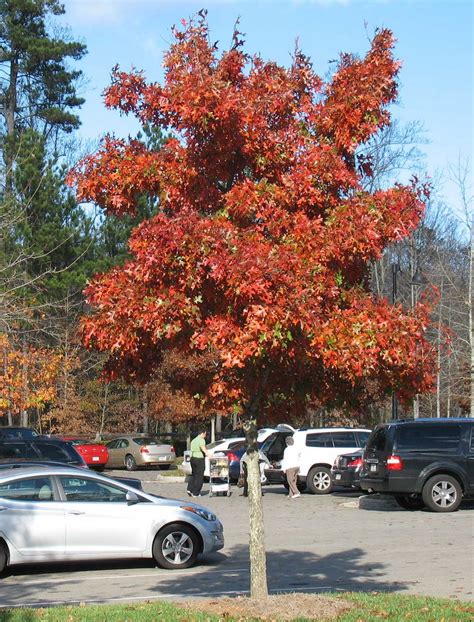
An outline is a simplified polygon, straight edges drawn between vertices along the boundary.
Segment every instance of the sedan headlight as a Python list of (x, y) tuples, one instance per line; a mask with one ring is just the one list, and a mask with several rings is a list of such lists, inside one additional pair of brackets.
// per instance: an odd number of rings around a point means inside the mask
[(181, 509), (192, 512), (193, 513), (208, 521), (216, 521), (217, 519), (216, 515), (202, 508), (198, 508), (193, 506), (181, 506)]

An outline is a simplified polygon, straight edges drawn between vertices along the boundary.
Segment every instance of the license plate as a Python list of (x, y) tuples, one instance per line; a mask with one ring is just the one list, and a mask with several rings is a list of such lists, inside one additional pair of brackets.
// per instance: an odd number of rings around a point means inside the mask
[(336, 474), (335, 478), (336, 480), (340, 480), (341, 478), (341, 474)]
[(375, 472), (377, 469), (377, 465), (373, 464), (371, 465), (370, 466), (370, 470), (371, 472)]
[(165, 456), (161, 456), (160, 458), (159, 456), (159, 461), (166, 461), (167, 459), (167, 457)]
[(100, 459), (99, 457), (93, 456), (92, 459), (94, 461), (99, 461)]

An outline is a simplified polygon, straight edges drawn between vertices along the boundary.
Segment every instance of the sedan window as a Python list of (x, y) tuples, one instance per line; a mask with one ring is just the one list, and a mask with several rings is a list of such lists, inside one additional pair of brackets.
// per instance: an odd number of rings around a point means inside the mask
[(60, 479), (67, 502), (99, 502), (122, 503), (126, 502), (126, 497), (127, 491), (107, 483), (81, 477), (71, 476), (66, 477), (61, 477)]
[(21, 479), (11, 482), (5, 483), (0, 485), (0, 497), (6, 499), (17, 501), (54, 501), (53, 485), (50, 477), (36, 477), (38, 478)]
[(67, 451), (68, 446), (66, 443), (62, 446), (47, 443), (37, 442), (36, 447), (39, 451), (42, 458), (49, 460), (60, 462), (67, 462), (76, 456), (70, 456)]
[(37, 454), (28, 442), (18, 441), (20, 442), (4, 442), (0, 443), (0, 458), (6, 459), (29, 460), (37, 460), (38, 456)]
[(149, 437), (136, 437), (138, 438), (133, 438), (133, 441), (137, 444), (141, 446), (146, 445), (157, 445), (159, 444), (157, 440)]

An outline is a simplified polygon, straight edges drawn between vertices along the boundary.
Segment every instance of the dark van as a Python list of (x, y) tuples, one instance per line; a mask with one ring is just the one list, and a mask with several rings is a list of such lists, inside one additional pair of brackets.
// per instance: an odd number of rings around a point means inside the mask
[(28, 461), (50, 461), (57, 462), (73, 466), (88, 467), (80, 454), (69, 444), (63, 441), (39, 438), (25, 439), (14, 438), (10, 439), (5, 439), (0, 437), (0, 463)]
[(435, 512), (452, 512), (458, 508), (463, 497), (474, 497), (474, 419), (469, 418), (434, 419), (398, 420), (378, 425), (369, 437), (364, 454), (360, 478), (361, 488), (366, 491), (392, 494), (400, 505), (406, 509), (415, 510), (426, 507)]
[(0, 426), (0, 439), (6, 438), (19, 439), (32, 439), (38, 436), (38, 433), (32, 428), (25, 427), (5, 426)]

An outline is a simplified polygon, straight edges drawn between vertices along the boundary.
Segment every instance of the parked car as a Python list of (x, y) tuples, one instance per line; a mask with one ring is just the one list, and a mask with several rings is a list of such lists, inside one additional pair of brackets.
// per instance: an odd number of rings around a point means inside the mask
[(89, 467), (99, 471), (103, 471), (108, 461), (109, 453), (105, 444), (79, 439), (75, 437), (63, 436), (61, 439), (73, 446), (76, 450), (83, 458), (86, 463)]
[[(240, 461), (247, 448), (246, 441), (244, 439), (230, 449), (220, 451), (219, 454), (227, 457), (228, 461), (229, 469), (229, 478), (232, 483), (236, 483), (238, 481), (240, 474)], [(261, 445), (258, 442), (257, 445)]]
[[(229, 465), (231, 481), (237, 481), (239, 476), (240, 466), (240, 459), (245, 452), (246, 442), (245, 437), (229, 437), (231, 438), (222, 439), (206, 445), (207, 449), (212, 452), (212, 456), (223, 455), (227, 455), (228, 451), (232, 452), (229, 458)], [(257, 437), (257, 443), (259, 447), (270, 436), (282, 430), (285, 435), (290, 434), (295, 430), (286, 424), (280, 424), (275, 428), (263, 428), (258, 430)], [(184, 452), (183, 461), (180, 468), (186, 476), (191, 474), (191, 466), (190, 461), (192, 453), (188, 450)], [(209, 459), (206, 458), (204, 477), (207, 481), (209, 477)]]
[[(0, 462), (0, 470), (11, 469), (18, 469), (36, 467), (41, 467), (48, 468), (52, 466), (64, 467), (64, 463), (51, 461), (25, 461), (27, 460), (19, 462)], [(143, 490), (143, 488), (141, 480), (137, 478), (127, 477), (112, 477), (108, 475), (102, 475), (112, 481), (116, 481), (138, 490)], [(75, 467), (69, 464), (67, 468), (78, 468), (82, 469), (84, 467)]]
[(458, 508), (463, 497), (474, 497), (474, 419), (448, 418), (440, 419), (398, 420), (378, 425), (370, 436), (364, 454), (360, 478), (362, 489), (371, 492), (391, 493), (404, 509), (415, 510), (426, 507), (435, 512), (452, 512)]
[(159, 466), (163, 469), (169, 469), (176, 459), (175, 449), (172, 445), (159, 443), (159, 440), (148, 436), (137, 435), (124, 435), (108, 442), (106, 446), (109, 454), (107, 464), (107, 468), (125, 468), (130, 471), (135, 471), (138, 467), (149, 466)]
[(0, 426), (0, 439), (5, 438), (31, 439), (39, 436), (36, 430), (32, 428), (26, 427), (4, 426)]
[(359, 476), (363, 460), (363, 448), (350, 453), (337, 456), (331, 469), (331, 478), (334, 485), (350, 488), (360, 489), (360, 481)]
[[(300, 461), (297, 485), (300, 490), (308, 489), (312, 494), (327, 494), (332, 492), (334, 485), (331, 479), (331, 468), (337, 456), (342, 453), (348, 453), (364, 447), (371, 431), (367, 429), (339, 428), (320, 428), (318, 429), (304, 429), (296, 430), (293, 435), (295, 447), (300, 451)], [(274, 467), (264, 471), (269, 483), (278, 483), (286, 485), (286, 478), (280, 466), (286, 444), (284, 434), (280, 432), (280, 436), (273, 440), (270, 436), (263, 444), (261, 448)]]
[(63, 467), (32, 467), (28, 469), (0, 470), (0, 573), (6, 566), (22, 563), (75, 560), (143, 558), (153, 558), (160, 567), (171, 569), (181, 569), (191, 567), (198, 555), (220, 550), (224, 545), (223, 528), (216, 516), (205, 508), (193, 503), (168, 499), (138, 491), (93, 472)]
[[(245, 438), (230, 438), (228, 439), (222, 439), (206, 445), (206, 448), (210, 451), (212, 455), (223, 452), (230, 449), (231, 450), (235, 447), (239, 447), (245, 442)], [(191, 474), (191, 451), (185, 450), (183, 457), (183, 461), (180, 468), (186, 476)], [(204, 477), (209, 479), (209, 459), (205, 458), (205, 466)]]
[(63, 441), (37, 437), (29, 440), (23, 439), (0, 439), (0, 462), (38, 461), (52, 461), (80, 467), (87, 468), (87, 465), (81, 455), (69, 444)]

